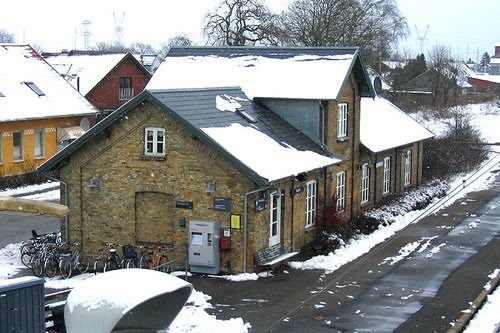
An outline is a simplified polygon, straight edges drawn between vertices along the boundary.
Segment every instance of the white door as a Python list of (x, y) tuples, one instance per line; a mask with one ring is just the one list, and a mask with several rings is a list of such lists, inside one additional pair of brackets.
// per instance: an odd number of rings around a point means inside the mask
[(281, 223), (281, 193), (277, 192), (271, 193), (270, 198), (270, 223), (269, 227), (270, 231), (269, 246), (272, 246), (280, 243)]

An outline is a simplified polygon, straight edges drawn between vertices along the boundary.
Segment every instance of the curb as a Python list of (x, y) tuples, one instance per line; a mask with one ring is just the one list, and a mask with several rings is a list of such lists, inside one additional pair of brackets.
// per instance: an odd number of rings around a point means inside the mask
[(463, 331), (474, 316), (481, 308), (485, 302), (488, 295), (492, 294), (496, 289), (500, 282), (500, 272), (497, 276), (490, 280), (489, 284), (490, 286), (489, 290), (483, 289), (483, 290), (466, 311), (455, 323), (452, 328), (447, 331), (447, 333), (459, 333)]

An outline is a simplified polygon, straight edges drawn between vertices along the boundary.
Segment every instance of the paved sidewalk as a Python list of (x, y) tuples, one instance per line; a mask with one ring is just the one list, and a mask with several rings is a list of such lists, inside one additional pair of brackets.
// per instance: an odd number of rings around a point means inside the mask
[[(490, 212), (483, 206), (492, 200), (499, 201), (500, 183), (498, 177), (496, 185), (489, 190), (471, 193), (448, 207), (409, 226), (365, 255), (327, 275), (320, 271), (298, 271), (289, 269), (272, 277), (246, 282), (234, 282), (203, 276), (194, 276), (188, 279), (196, 289), (212, 296), (213, 312), (220, 320), (241, 317), (252, 325), (252, 332), (350, 332), (354, 331), (443, 332), (450, 328), (450, 323), (457, 320), (482, 290), (488, 279), (487, 275), (500, 265), (499, 217), (498, 212)], [(422, 239), (422, 237), (433, 237), (431, 247), (447, 244), (431, 260), (422, 255), (412, 254), (408, 260), (403, 260), (393, 265), (379, 265), (385, 258), (397, 255), (399, 250), (405, 245)], [(471, 229), (467, 225), (484, 214), (490, 214), (495, 223)], [(460, 237), (465, 233), (470, 233), (473, 238)], [(465, 240), (471, 244), (460, 243)]]

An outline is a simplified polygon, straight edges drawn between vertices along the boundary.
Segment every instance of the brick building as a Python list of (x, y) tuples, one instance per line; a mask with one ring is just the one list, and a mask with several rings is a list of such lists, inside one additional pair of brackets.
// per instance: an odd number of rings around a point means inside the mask
[[(181, 245), (193, 242), (187, 228), (195, 221), (220, 222), (220, 236), (231, 245), (219, 252), (220, 270), (224, 272), (252, 271), (255, 266), (254, 253), (277, 246), (285, 253), (298, 251), (314, 234), (317, 224), (323, 220), (326, 208), (334, 205), (351, 217), (421, 182), (421, 141), (432, 135), (401, 112), (376, 104), (361, 103), (363, 98), (374, 99), (374, 93), (356, 48), (200, 48), (173, 48), (143, 93), (113, 113), (41, 167), (38, 171), (58, 170), (64, 182), (70, 213), (63, 226), (71, 239), (82, 243), (85, 251), (95, 253), (102, 242), (145, 244), (159, 242)], [(376, 122), (363, 123), (361, 117), (364, 104), (367, 113), (373, 108), (381, 108), (375, 117), (386, 117), (382, 135), (376, 135)], [(394, 121), (411, 124), (401, 127), (412, 133), (397, 140), (389, 134)], [(363, 128), (367, 135), (359, 135)]]
[(151, 74), (144, 65), (145, 58), (138, 55), (133, 55), (130, 53), (111, 53), (96, 51), (86, 51), (72, 50), (72, 51), (60, 53), (45, 53), (44, 56), (48, 62), (90, 102), (105, 116), (142, 92), (151, 77)]

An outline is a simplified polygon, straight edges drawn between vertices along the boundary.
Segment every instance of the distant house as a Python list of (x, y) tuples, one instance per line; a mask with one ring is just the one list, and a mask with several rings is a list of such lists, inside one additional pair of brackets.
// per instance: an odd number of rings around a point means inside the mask
[(153, 56), (135, 56), (130, 53), (107, 53), (95, 51), (70, 51), (58, 54), (44, 54), (47, 61), (90, 102), (105, 115), (113, 111), (137, 95), (142, 92), (151, 77), (151, 73), (147, 70), (145, 66), (151, 67), (154, 61)]
[(494, 75), (500, 75), (500, 43), (496, 43), (495, 46), (495, 55), (490, 58), (491, 74)]
[[(62, 226), (75, 241), (82, 242), (85, 251), (94, 254), (103, 242), (146, 244), (160, 242), (178, 245), (221, 242), (221, 251), (217, 250), (217, 271), (230, 272), (253, 271), (258, 263), (255, 254), (263, 252), (295, 253), (314, 236), (316, 229), (323, 223), (328, 206), (350, 218), (421, 183), (422, 141), (433, 135), (391, 104), (375, 95), (357, 48), (210, 48), (189, 47), (172, 49), (149, 83), (145, 91), (113, 113), (39, 168), (40, 173), (56, 169), (65, 183), (70, 212), (67, 224)], [(219, 229), (202, 237), (188, 227), (218, 223)]]
[(83, 134), (85, 130), (95, 123), (95, 119), (98, 112), (90, 103), (69, 84), (34, 50), (28, 45), (0, 44), (0, 176), (7, 176), (32, 172), (38, 166), (55, 154), (58, 150)]

